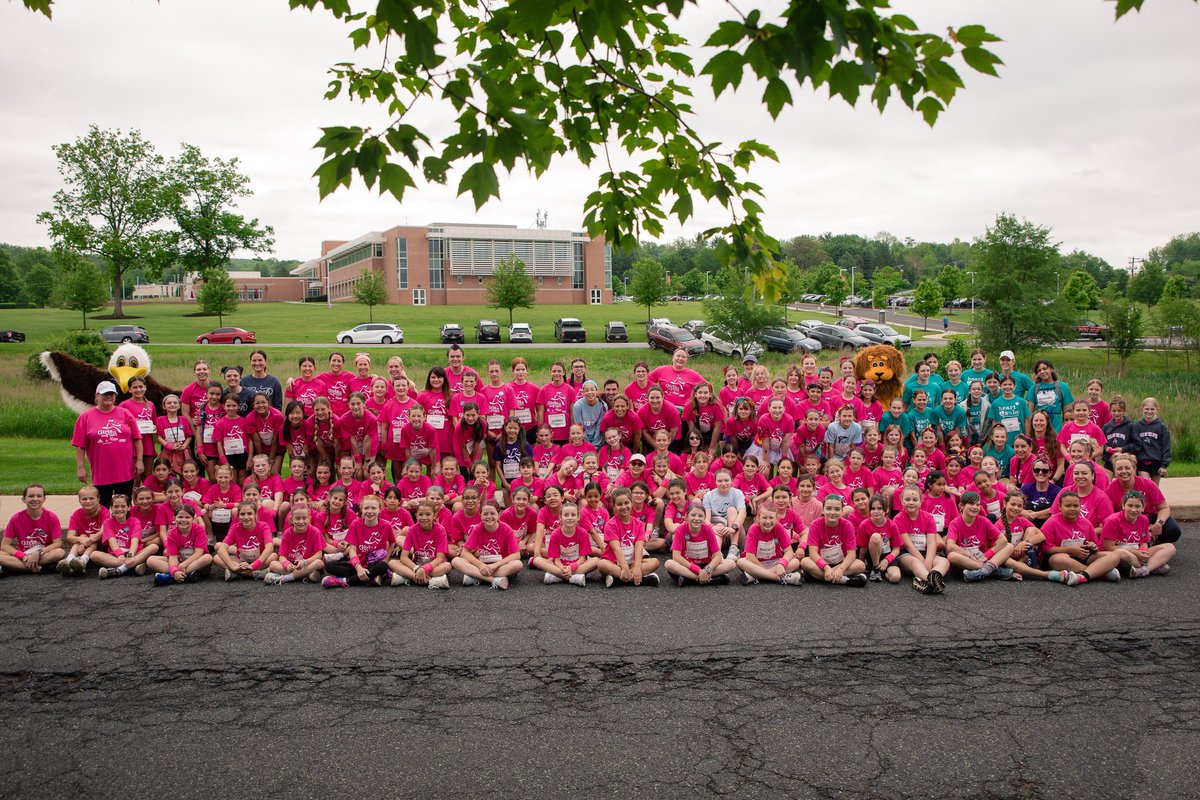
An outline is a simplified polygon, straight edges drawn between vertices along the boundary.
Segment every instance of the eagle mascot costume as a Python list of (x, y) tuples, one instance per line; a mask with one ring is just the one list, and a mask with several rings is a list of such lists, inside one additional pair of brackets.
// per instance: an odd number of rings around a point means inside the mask
[(129, 381), (135, 377), (144, 378), (147, 387), (146, 398), (161, 412), (163, 399), (170, 394), (180, 394), (177, 390), (162, 385), (149, 375), (151, 364), (150, 356), (142, 347), (130, 343), (120, 345), (111, 356), (106, 370), (102, 369), (62, 352), (46, 351), (41, 353), (39, 359), (53, 380), (59, 384), (62, 400), (67, 407), (80, 414), (95, 406), (95, 390), (102, 381), (114, 381), (119, 389), (118, 403), (131, 397), (129, 390)]

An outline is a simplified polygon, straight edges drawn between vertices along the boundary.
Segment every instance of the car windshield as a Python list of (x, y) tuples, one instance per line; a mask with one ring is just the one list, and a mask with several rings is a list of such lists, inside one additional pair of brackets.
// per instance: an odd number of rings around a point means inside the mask
[(887, 325), (876, 325), (875, 329), (877, 333), (888, 336), (895, 336), (899, 335), (895, 329)]

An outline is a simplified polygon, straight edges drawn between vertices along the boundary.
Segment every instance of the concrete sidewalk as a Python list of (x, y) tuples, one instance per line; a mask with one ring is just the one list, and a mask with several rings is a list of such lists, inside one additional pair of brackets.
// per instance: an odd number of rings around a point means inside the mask
[[(1168, 477), (1162, 481), (1161, 487), (1172, 510), (1172, 514), (1177, 521), (1183, 522), (1200, 520), (1200, 477), (1174, 478)], [(76, 498), (70, 495), (50, 495), (47, 499), (46, 508), (54, 512), (65, 526), (70, 516), (78, 506)], [(0, 496), (0, 518), (5, 524), (12, 515), (23, 508), (20, 498), (15, 496)]]

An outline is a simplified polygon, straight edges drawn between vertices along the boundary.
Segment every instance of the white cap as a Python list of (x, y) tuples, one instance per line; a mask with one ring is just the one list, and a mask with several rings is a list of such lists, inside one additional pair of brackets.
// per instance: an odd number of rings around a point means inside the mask
[(631, 454), (630, 460), (631, 464), (634, 461), (641, 461), (642, 463), (646, 463), (646, 459), (645, 456), (639, 453)]
[(95, 392), (97, 395), (112, 394), (116, 394), (118, 390), (115, 384), (110, 381), (103, 381), (98, 384)]
[(999, 359), (1004, 359), (1015, 360), (1015, 355), (1013, 351), (1009, 350), (1005, 350), (1000, 353)]

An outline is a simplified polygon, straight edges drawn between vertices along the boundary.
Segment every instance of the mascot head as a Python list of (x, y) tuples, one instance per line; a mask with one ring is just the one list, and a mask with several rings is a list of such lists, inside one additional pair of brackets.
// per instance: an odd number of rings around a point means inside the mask
[(132, 377), (145, 377), (150, 369), (150, 357), (146, 350), (134, 344), (123, 344), (115, 350), (110, 359), (108, 367), (109, 372), (116, 380), (122, 393), (129, 393), (128, 383)]
[(902, 395), (905, 375), (905, 363), (903, 355), (897, 348), (889, 345), (872, 345), (859, 351), (855, 358), (855, 373), (858, 380), (872, 380), (876, 386), (876, 396), (886, 409), (892, 398)]

